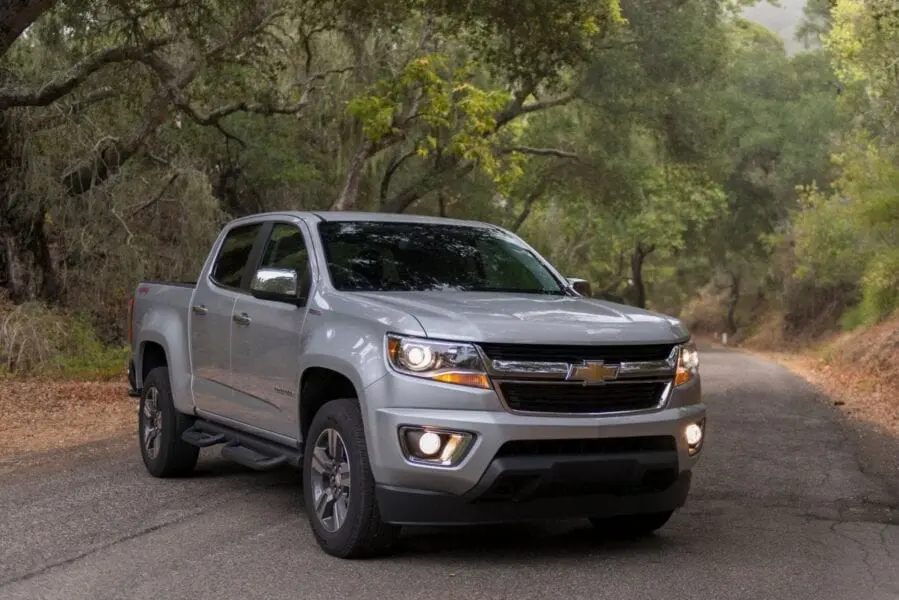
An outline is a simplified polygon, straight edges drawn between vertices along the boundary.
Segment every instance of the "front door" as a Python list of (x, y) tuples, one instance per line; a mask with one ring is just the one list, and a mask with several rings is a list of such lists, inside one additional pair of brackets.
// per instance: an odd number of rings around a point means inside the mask
[[(231, 326), (232, 346), (232, 382), (235, 389), (236, 400), (241, 406), (241, 412), (249, 416), (248, 424), (295, 440), (299, 435), (299, 358), (302, 330), (307, 312), (305, 301), (294, 304), (260, 299), (249, 295), (242, 295), (235, 304)], [(257, 268), (294, 269), (301, 280), (300, 290), (308, 289), (310, 273), (308, 243), (301, 223), (273, 222)]]
[(232, 315), (235, 302), (241, 294), (241, 286), (254, 243), (264, 224), (255, 224), (236, 227), (227, 232), (207, 276), (201, 276), (197, 283), (189, 313), (190, 353), (192, 365), (194, 401), (198, 409), (215, 414), (232, 418), (239, 418), (233, 411), (233, 388), (231, 378), (231, 333)]

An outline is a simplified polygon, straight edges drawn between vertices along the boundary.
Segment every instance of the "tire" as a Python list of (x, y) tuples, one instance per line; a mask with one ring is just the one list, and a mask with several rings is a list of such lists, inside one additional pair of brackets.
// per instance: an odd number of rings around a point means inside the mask
[[(148, 472), (156, 478), (182, 477), (192, 472), (198, 460), (199, 448), (184, 442), (181, 438), (182, 433), (194, 423), (192, 418), (177, 411), (174, 406), (167, 367), (157, 367), (152, 370), (144, 380), (140, 398), (138, 418), (138, 439), (144, 464)], [(148, 448), (148, 430), (156, 425), (155, 443)]]
[[(401, 528), (382, 522), (375, 494), (375, 483), (369, 462), (360, 407), (356, 399), (340, 399), (328, 402), (316, 413), (305, 440), (303, 467), (303, 491), (307, 517), (318, 544), (326, 553), (339, 558), (361, 558), (387, 555), (395, 546)], [(329, 452), (328, 443), (331, 439), (335, 442), (331, 449), (341, 444), (345, 451)], [(349, 487), (343, 484), (347, 469), (351, 475)], [(323, 501), (321, 512), (316, 507), (316, 498)], [(336, 523), (333, 517), (336, 513), (342, 517)], [(333, 475), (339, 464), (341, 475)], [(331, 454), (335, 454), (338, 460), (333, 462)]]
[(591, 523), (598, 533), (604, 537), (619, 539), (630, 539), (648, 536), (665, 525), (674, 514), (674, 510), (655, 513), (639, 514), (605, 518), (590, 518)]

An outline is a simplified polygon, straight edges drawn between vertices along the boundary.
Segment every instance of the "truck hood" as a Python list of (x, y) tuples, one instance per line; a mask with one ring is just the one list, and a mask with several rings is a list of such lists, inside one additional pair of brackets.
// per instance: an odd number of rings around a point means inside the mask
[(527, 294), (506, 294), (471, 292), (379, 292), (358, 294), (367, 300), (406, 312), (420, 322), (428, 337), (443, 339), (487, 342), (549, 344), (673, 343), (685, 340), (689, 334), (679, 320), (630, 306), (579, 297), (546, 296)]

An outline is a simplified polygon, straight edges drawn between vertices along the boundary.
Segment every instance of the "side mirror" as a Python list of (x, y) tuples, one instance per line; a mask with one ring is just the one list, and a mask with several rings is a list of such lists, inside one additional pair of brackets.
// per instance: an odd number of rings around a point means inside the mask
[(255, 274), (250, 285), (250, 291), (253, 296), (261, 299), (294, 303), (298, 301), (299, 277), (297, 271), (290, 269), (261, 268)]
[(592, 297), (592, 289), (590, 284), (587, 280), (578, 278), (568, 278), (569, 283), (576, 292), (582, 296), (588, 297)]

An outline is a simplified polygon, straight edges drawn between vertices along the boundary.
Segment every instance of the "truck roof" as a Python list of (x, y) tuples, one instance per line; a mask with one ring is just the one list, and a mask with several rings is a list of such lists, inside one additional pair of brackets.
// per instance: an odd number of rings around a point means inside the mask
[(336, 211), (272, 211), (274, 212), (259, 213), (238, 219), (234, 221), (270, 216), (290, 216), (312, 220), (316, 218), (328, 222), (365, 221), (384, 222), (456, 225), (492, 228), (497, 226), (484, 222), (423, 215), (374, 212)]

